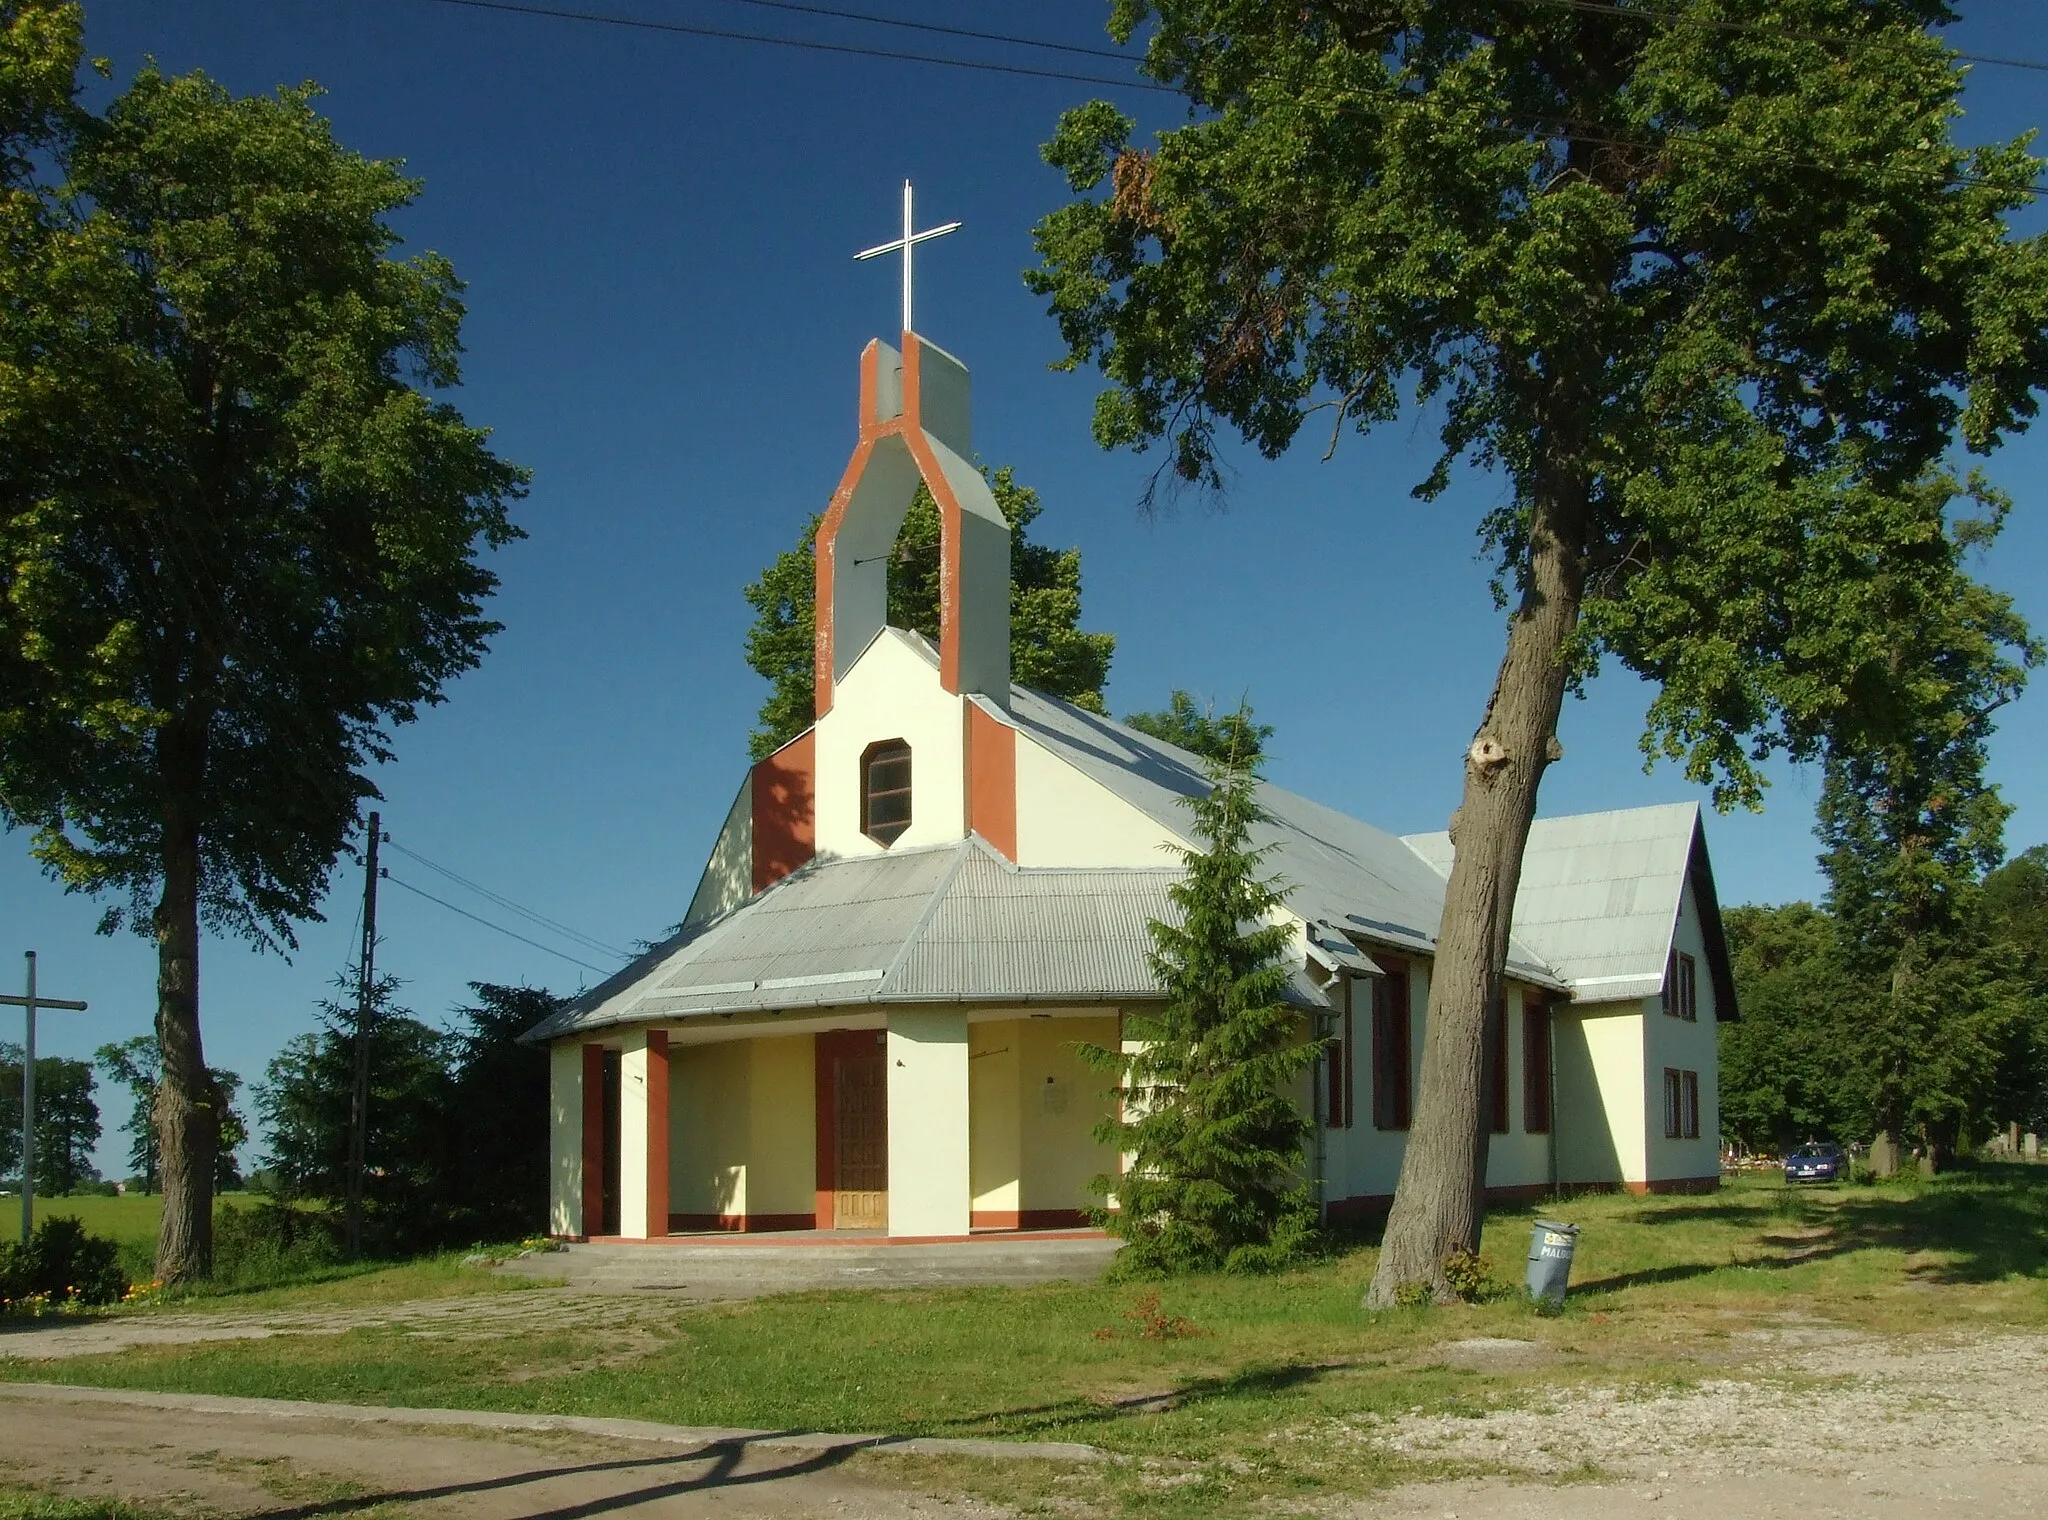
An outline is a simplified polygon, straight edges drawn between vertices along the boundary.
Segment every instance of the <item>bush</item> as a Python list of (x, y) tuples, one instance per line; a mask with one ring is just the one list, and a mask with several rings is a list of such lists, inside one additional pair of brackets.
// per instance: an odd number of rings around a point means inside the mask
[(71, 1216), (47, 1216), (26, 1243), (0, 1243), (0, 1313), (67, 1305), (91, 1306), (119, 1302), (130, 1284), (119, 1263), (119, 1246), (112, 1240), (88, 1235), (80, 1221)]
[(338, 1218), (327, 1213), (267, 1202), (248, 1209), (223, 1204), (215, 1209), (214, 1283), (223, 1286), (259, 1286), (325, 1269), (345, 1259)]

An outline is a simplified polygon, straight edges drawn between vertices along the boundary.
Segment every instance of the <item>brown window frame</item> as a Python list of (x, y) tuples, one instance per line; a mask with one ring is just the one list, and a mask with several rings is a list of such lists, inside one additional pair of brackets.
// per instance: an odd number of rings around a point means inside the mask
[(1677, 1068), (1665, 1067), (1663, 1071), (1664, 1105), (1665, 1112), (1664, 1135), (1668, 1140), (1682, 1138), (1682, 1072)]
[(1548, 1134), (1553, 1124), (1553, 1102), (1551, 1065), (1552, 1011), (1548, 1001), (1525, 993), (1523, 997), (1523, 1089), (1524, 1133)]
[(1352, 1002), (1356, 984), (1353, 978), (1345, 976), (1344, 1007), (1338, 1018), (1336, 1034), (1325, 1050), (1327, 1090), (1326, 1127), (1333, 1129), (1351, 1129), (1355, 1122), (1355, 1029)]
[(1490, 1118), (1491, 1133), (1498, 1135), (1509, 1133), (1511, 1126), (1511, 1102), (1508, 1081), (1510, 1058), (1510, 1033), (1506, 1017), (1506, 993), (1504, 989), (1495, 999), (1487, 1024), (1485, 1064), (1483, 1077)]
[(1700, 1135), (1700, 1109), (1699, 1072), (1687, 1070), (1681, 1072), (1681, 1139), (1698, 1139)]
[[(862, 753), (860, 763), (860, 825), (862, 833), (886, 849), (892, 846), (913, 824), (914, 775), (911, 746), (904, 740), (897, 738), (871, 743)], [(878, 832), (873, 820), (873, 804), (879, 798), (893, 798), (901, 796), (905, 812), (900, 822), (891, 819), (879, 826), (888, 833)], [(874, 784), (874, 770), (879, 763), (899, 760), (903, 761), (904, 783), (878, 792)]]
[(1412, 1120), (1412, 998), (1409, 968), (1404, 961), (1382, 960), (1383, 975), (1372, 980), (1372, 1054), (1373, 1120), (1375, 1128), (1384, 1131), (1406, 1131)]
[(1698, 1017), (1697, 1000), (1697, 966), (1695, 958), (1687, 952), (1677, 952), (1678, 981), (1678, 1017), (1683, 1021), (1696, 1022)]

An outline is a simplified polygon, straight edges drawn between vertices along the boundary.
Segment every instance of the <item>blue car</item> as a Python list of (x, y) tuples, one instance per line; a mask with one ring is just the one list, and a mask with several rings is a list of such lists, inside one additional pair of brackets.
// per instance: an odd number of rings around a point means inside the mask
[(1786, 1183), (1809, 1182), (1833, 1182), (1841, 1179), (1848, 1172), (1848, 1158), (1839, 1146), (1832, 1143), (1807, 1143), (1788, 1154), (1784, 1161), (1784, 1175)]

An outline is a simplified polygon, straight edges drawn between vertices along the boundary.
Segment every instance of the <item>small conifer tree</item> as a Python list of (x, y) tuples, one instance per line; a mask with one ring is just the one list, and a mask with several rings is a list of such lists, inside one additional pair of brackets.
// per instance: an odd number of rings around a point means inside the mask
[[(1096, 1222), (1124, 1240), (1114, 1275), (1143, 1278), (1206, 1269), (1271, 1270), (1305, 1253), (1315, 1232), (1315, 1207), (1302, 1173), (1309, 1123), (1289, 1094), (1295, 1079), (1317, 1059), (1318, 1045), (1301, 1039), (1302, 1015), (1282, 1001), (1289, 974), (1281, 960), (1289, 931), (1264, 920), (1279, 901), (1275, 883), (1256, 874), (1266, 851), (1250, 846), (1250, 828), (1263, 817), (1256, 800), (1256, 761), (1235, 747), (1210, 763), (1211, 790), (1187, 801), (1200, 847), (1182, 850), (1187, 876), (1169, 890), (1182, 921), (1151, 921), (1153, 969), (1167, 992), (1159, 1012), (1129, 1017), (1125, 1051), (1084, 1045), (1081, 1059), (1117, 1078), (1118, 1115), (1097, 1127), (1096, 1136), (1128, 1159), (1123, 1176), (1096, 1176), (1091, 1189), (1118, 1204), (1093, 1210)], [(1250, 733), (1248, 709), (1239, 709), (1238, 731)]]

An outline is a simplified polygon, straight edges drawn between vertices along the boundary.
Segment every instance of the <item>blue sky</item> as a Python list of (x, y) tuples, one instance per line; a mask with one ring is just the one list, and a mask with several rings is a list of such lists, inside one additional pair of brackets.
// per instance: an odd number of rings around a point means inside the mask
[[(463, 411), (536, 476), (521, 543), (496, 557), (503, 632), (483, 667), (397, 740), (398, 760), (377, 776), (393, 841), (599, 940), (626, 947), (677, 922), (741, 775), (761, 684), (743, 664), (744, 585), (826, 499), (854, 441), (857, 351), (898, 321), (894, 263), (854, 264), (853, 251), (895, 235), (901, 180), (916, 180), (922, 220), (967, 224), (920, 257), (918, 327), (973, 368), (978, 446), (1043, 493), (1040, 537), (1084, 550), (1086, 625), (1117, 634), (1111, 710), (1157, 706), (1174, 685), (1253, 704), (1276, 729), (1271, 779), (1399, 832), (1443, 827), (1502, 640), (1473, 531), (1496, 486), (1469, 475), (1436, 504), (1407, 496), (1432, 459), (1430, 432), (1405, 420), (1320, 462), (1320, 439), (1276, 463), (1240, 456), (1225, 511), (1194, 506), (1148, 521), (1135, 508), (1150, 462), (1097, 451), (1087, 435), (1093, 378), (1052, 373), (1057, 333), (1022, 282), (1032, 223), (1064, 195), (1036, 151), (1062, 108), (1104, 91), (1079, 84), (593, 26), (405, 0), (88, 0), (89, 44), (124, 79), (148, 55), (172, 72), (203, 68), (240, 93), (314, 78), (341, 139), (364, 153), (404, 159), (425, 188), (400, 225), (410, 244), (447, 253), (470, 287)], [(0, 979), (12, 990), (24, 948), (40, 950), (46, 993), (90, 999), (90, 1012), (45, 1016), (41, 1049), (75, 1056), (150, 1027), (155, 962), (144, 940), (94, 936), (98, 908), (43, 879), (18, 834), (0, 838)], [(253, 1081), (286, 1038), (305, 1030), (349, 954), (361, 872), (342, 867), (327, 912), (290, 960), (209, 940), (201, 976), (207, 1054)], [(593, 974), (387, 885), (380, 956), (420, 1015), (443, 1019), (474, 979), (574, 988)], [(1647, 690), (1611, 671), (1564, 718), (1565, 759), (1545, 780), (1543, 811), (1557, 813), (1695, 796), (1668, 766), (1644, 775), (1635, 744)], [(1781, 770), (1765, 813), (1709, 821), (1723, 901), (1782, 900), (1814, 893), (1811, 776)], [(1984, 572), (2048, 629), (2048, 431), (2008, 446), (1991, 466), (2019, 508)], [(614, 13), (927, 52), (1026, 57), (717, 0), (608, 0)], [(2038, 690), (2003, 715), (1994, 768), (2013, 803), (2012, 847), (2048, 839), (2048, 694)], [(1032, 7), (848, 0), (894, 16), (1105, 47), (1100, 0), (1043, 0)], [(2048, 117), (2048, 75), (1985, 67), (1969, 85), (1964, 141), (2009, 137)], [(2048, 0), (2005, 0), (1950, 33), (1966, 52), (2048, 56)], [(398, 855), (392, 873), (511, 928), (532, 927)], [(124, 1151), (118, 1096), (102, 1092), (108, 1169)], [(1126, 94), (1142, 120), (1170, 124), (1171, 99)], [(1116, 73), (1115, 62), (1036, 55), (1052, 69)], [(609, 970), (606, 958), (533, 932)]]

